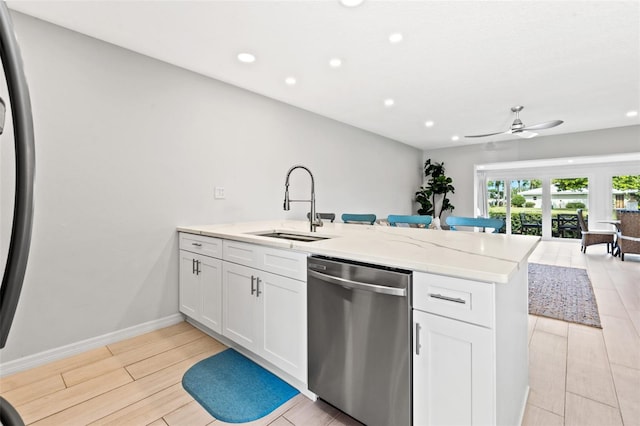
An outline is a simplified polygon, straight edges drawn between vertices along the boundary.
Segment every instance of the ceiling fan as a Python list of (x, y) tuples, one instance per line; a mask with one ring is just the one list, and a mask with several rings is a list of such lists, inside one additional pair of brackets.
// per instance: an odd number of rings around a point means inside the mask
[(521, 106), (514, 106), (510, 110), (515, 113), (516, 117), (511, 126), (507, 131), (478, 135), (474, 135), (464, 136), (467, 138), (473, 138), (484, 137), (502, 134), (513, 134), (523, 138), (531, 138), (538, 135), (530, 130), (541, 130), (556, 127), (564, 122), (561, 120), (557, 120), (549, 121), (529, 126), (527, 126), (520, 120), (519, 115), (520, 111), (525, 107)]

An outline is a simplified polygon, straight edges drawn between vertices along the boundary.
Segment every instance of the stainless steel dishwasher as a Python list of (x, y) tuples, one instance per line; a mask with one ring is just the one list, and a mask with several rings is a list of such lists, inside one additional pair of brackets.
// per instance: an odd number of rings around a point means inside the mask
[(369, 426), (398, 426), (411, 425), (411, 373), (410, 308), (411, 272), (319, 256), (310, 256), (308, 260), (308, 369), (308, 388), (322, 399)]

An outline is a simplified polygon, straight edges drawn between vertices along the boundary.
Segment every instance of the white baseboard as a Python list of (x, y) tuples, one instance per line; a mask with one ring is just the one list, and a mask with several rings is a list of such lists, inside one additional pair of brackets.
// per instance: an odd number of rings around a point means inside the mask
[(42, 352), (0, 364), (0, 377), (6, 376), (30, 369), (48, 363), (84, 352), (142, 334), (173, 325), (184, 321), (184, 315), (177, 313), (172, 315), (106, 334)]

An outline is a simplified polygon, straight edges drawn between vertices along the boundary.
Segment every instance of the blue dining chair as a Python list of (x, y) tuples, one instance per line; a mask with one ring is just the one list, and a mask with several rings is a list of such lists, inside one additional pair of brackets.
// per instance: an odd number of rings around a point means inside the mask
[(352, 214), (346, 213), (342, 214), (341, 218), (344, 223), (367, 223), (373, 225), (377, 218), (375, 214)]
[(410, 224), (422, 225), (426, 228), (431, 224), (432, 220), (432, 216), (428, 215), (389, 215), (387, 219), (390, 225), (395, 227), (398, 223), (412, 225)]
[(474, 227), (487, 228), (492, 228), (494, 229), (493, 233), (497, 233), (503, 227), (505, 223), (503, 219), (493, 218), (481, 218), (483, 217), (476, 218), (468, 217), (448, 216), (446, 219), (446, 224), (450, 226), (450, 230), (457, 231), (456, 226)]

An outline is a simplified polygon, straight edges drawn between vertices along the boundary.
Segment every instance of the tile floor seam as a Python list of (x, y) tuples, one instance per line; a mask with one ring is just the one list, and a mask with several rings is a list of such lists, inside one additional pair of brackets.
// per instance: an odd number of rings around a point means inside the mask
[(546, 408), (542, 407), (534, 402), (527, 402), (527, 405), (533, 406), (539, 409), (556, 416), (561, 417), (564, 419), (564, 415), (561, 415), (557, 413)]
[(612, 408), (621, 413), (620, 407), (616, 407), (601, 401), (596, 400), (587, 396), (571, 391), (566, 391), (567, 394), (571, 394), (588, 400), (605, 406), (611, 408)]
[(48, 418), (56, 415), (79, 405), (85, 403), (101, 396), (109, 392), (111, 392), (124, 386), (129, 385), (135, 381), (131, 381), (133, 382), (124, 383), (120, 385), (110, 389), (98, 395), (96, 395), (88, 399), (83, 400), (71, 405), (64, 408), (54, 413), (52, 413), (35, 421), (30, 423), (36, 423), (41, 422)]

